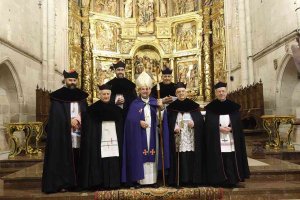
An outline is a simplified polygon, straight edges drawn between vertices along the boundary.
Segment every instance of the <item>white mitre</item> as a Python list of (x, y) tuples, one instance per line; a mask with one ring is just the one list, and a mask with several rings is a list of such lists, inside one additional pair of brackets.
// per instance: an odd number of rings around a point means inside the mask
[(152, 87), (152, 79), (144, 70), (138, 77), (136, 80), (136, 84), (138, 88), (145, 87), (153, 88)]

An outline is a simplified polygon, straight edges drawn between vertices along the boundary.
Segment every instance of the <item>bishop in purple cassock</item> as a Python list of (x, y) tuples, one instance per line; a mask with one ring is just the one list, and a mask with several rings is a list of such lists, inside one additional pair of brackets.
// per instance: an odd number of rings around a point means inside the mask
[[(124, 133), (123, 155), (122, 162), (122, 182), (132, 183), (135, 182), (142, 185), (152, 185), (157, 183), (157, 171), (162, 169), (161, 149), (159, 143), (158, 126), (159, 122), (157, 118), (158, 107), (162, 106), (162, 102), (150, 96), (152, 83), (151, 77), (146, 73), (144, 72), (137, 78), (136, 83), (138, 87), (139, 97), (134, 100), (130, 106), (127, 117), (125, 122)], [(162, 113), (163, 119), (163, 134), (164, 156), (164, 165), (165, 169), (169, 168), (169, 135), (166, 112)]]

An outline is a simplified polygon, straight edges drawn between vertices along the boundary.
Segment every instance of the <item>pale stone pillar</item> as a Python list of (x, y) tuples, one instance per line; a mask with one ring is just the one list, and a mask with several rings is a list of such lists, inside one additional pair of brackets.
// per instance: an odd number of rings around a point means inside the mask
[(0, 125), (0, 160), (8, 159), (9, 151), (9, 149), (6, 137), (6, 130), (4, 126)]
[[(294, 139), (293, 143), (295, 147), (295, 150), (300, 150), (300, 125), (296, 125), (295, 128)], [(300, 107), (297, 107), (296, 110), (296, 119), (298, 119), (299, 121), (300, 117)]]
[(47, 85), (48, 85), (47, 80), (48, 82), (48, 52), (47, 54), (48, 46), (48, 22), (47, 18), (48, 14), (48, 5), (46, 1), (42, 3), (42, 19), (43, 17), (42, 24), (42, 33), (43, 37), (42, 42), (42, 86), (39, 86), (43, 88), (48, 88)]
[(245, 6), (245, 0), (239, 0), (238, 3), (238, 8), (239, 22), (240, 40), (240, 46), (241, 64), (241, 83), (244, 87), (245, 86), (249, 83), (248, 74), (248, 70), (247, 51), (247, 44), (246, 25)]
[(224, 0), (224, 13), (225, 31), (225, 39), (226, 57), (227, 73), (228, 71), (227, 81), (227, 85), (229, 90), (232, 88), (230, 80), (232, 64), (232, 53), (231, 49), (232, 45), (232, 39), (231, 39), (233, 36), (232, 29), (232, 25), (231, 18), (232, 14), (231, 9), (234, 4), (232, 0)]
[(251, 0), (245, 0), (245, 12), (246, 32), (247, 50), (247, 56), (246, 54), (248, 61), (248, 78), (248, 83), (252, 84), (254, 81), (258, 81), (256, 80), (254, 80), (253, 60), (252, 45), (252, 38), (251, 29), (250, 6), (249, 4)]
[(47, 63), (48, 67), (47, 74), (47, 87), (48, 89), (52, 89), (54, 86), (54, 77), (55, 57), (55, 3), (54, 1), (56, 0), (48, 0), (47, 3), (48, 4), (47, 9), (47, 25), (48, 23), (47, 30), (47, 56)]

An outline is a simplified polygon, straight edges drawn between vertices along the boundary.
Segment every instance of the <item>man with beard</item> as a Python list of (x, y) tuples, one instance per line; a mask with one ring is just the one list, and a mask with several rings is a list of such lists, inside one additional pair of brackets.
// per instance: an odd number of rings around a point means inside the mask
[(123, 128), (122, 109), (116, 105), (109, 103), (111, 92), (111, 86), (106, 84), (99, 86), (100, 94), (100, 100), (88, 107), (87, 115), (84, 120), (83, 125), (84, 134), (82, 135), (81, 154), (79, 173), (79, 177), (81, 188), (88, 189), (97, 189), (101, 188), (108, 189), (112, 189), (119, 188), (121, 179), (120, 175), (121, 173), (121, 159), (123, 132)]
[(204, 152), (205, 148), (204, 144), (204, 122), (203, 117), (200, 112), (199, 104), (187, 98), (187, 93), (185, 84), (179, 81), (176, 85), (176, 92), (177, 100), (176, 100), (168, 106), (168, 120), (170, 135), (170, 162), (169, 181), (169, 185), (185, 186), (189, 186), (203, 184), (205, 183), (204, 174)]
[[(169, 68), (165, 68), (167, 69), (162, 70), (162, 82), (159, 83), (160, 91), (160, 98), (162, 98), (163, 105), (164, 104), (168, 104), (172, 103), (175, 96), (175, 85), (176, 84), (172, 83), (172, 70), (169, 69)], [(157, 85), (153, 86), (155, 87), (152, 87), (151, 95), (155, 98), (157, 98)]]
[(227, 99), (226, 100), (227, 92), (226, 88), (227, 84), (222, 82), (219, 82), (214, 86), (217, 99), (214, 100), (205, 107), (206, 112), (205, 121), (206, 141), (207, 147), (206, 151), (207, 155), (206, 161), (207, 165), (207, 171), (208, 183), (216, 186), (233, 187), (240, 181), (244, 181), (245, 178), (249, 178), (250, 174), (248, 164), (246, 150), (244, 133), (243, 132), (239, 109), (241, 106)]
[[(162, 107), (162, 102), (150, 96), (152, 84), (152, 79), (146, 72), (142, 72), (136, 81), (140, 96), (134, 100), (130, 106), (128, 114), (125, 122), (124, 133), (123, 158), (122, 165), (122, 182), (131, 183), (137, 183), (137, 188), (141, 185), (152, 185), (153, 187), (157, 187), (157, 174), (159, 169), (162, 169), (162, 159), (161, 150), (159, 144), (159, 136), (157, 132), (157, 127), (159, 123), (157, 118), (158, 106)], [(169, 135), (167, 123), (166, 113), (163, 114), (163, 140), (162, 140), (164, 147), (164, 165), (165, 169), (169, 167)]]
[(119, 63), (113, 64), (114, 70), (115, 68), (116, 77), (108, 82), (107, 83), (107, 84), (112, 86), (111, 91), (111, 97), (110, 102), (117, 105), (123, 109), (124, 113), (124, 120), (127, 114), (128, 110), (128, 109), (131, 103), (137, 96), (135, 89), (135, 84), (126, 78), (125, 77), (125, 65), (126, 64), (121, 61), (117, 62)]
[(81, 123), (81, 116), (86, 110), (87, 105), (86, 100), (88, 94), (77, 88), (76, 89), (78, 74), (75, 70), (69, 72), (63, 71), (66, 86), (55, 91), (50, 94), (51, 105), (50, 107), (48, 124), (46, 128), (47, 136), (42, 179), (42, 191), (46, 193), (51, 193), (75, 189), (78, 185), (77, 178), (78, 164), (80, 149)]

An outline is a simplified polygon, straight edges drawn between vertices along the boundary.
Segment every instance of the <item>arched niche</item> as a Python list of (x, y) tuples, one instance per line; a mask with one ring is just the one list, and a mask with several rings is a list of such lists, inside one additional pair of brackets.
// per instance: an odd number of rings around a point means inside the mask
[(22, 88), (21, 87), (20, 81), (13, 64), (12, 63), (9, 59), (6, 59), (1, 62), (0, 63), (0, 92), (1, 90), (0, 98), (4, 100), (0, 102), (0, 115), (3, 115), (3, 119), (0, 123), (0, 124), (12, 122), (18, 122), (19, 120), (20, 113), (22, 112), (21, 107), (23, 100)]
[(156, 74), (157, 68), (161, 69), (161, 56), (159, 50), (155, 47), (151, 45), (143, 45), (137, 48), (136, 48), (134, 53), (132, 62), (133, 70), (133, 80), (137, 79), (138, 76), (144, 71), (149, 74), (149, 75), (152, 79), (154, 84), (158, 81), (157, 80)]
[(284, 114), (288, 115), (291, 114), (295, 114), (295, 112), (296, 108), (300, 106), (300, 101), (299, 103), (300, 95), (300, 79), (293, 59), (291, 55), (286, 55), (283, 60), (281, 67), (279, 68), (279, 72), (277, 77), (276, 100), (276, 114)]

